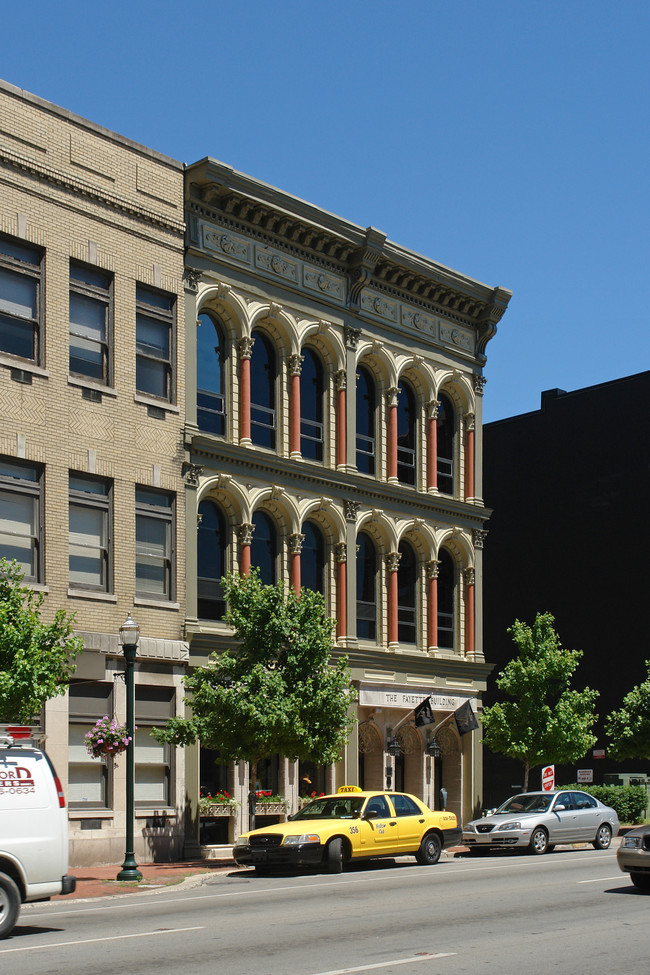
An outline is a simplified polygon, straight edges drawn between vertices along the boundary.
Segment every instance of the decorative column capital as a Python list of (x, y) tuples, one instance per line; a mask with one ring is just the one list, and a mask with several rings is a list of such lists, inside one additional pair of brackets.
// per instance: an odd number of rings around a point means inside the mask
[(465, 428), (467, 432), (473, 432), (475, 429), (475, 413), (467, 413), (464, 417)]
[(300, 376), (304, 359), (304, 356), (300, 354), (290, 354), (287, 358), (289, 374), (292, 376)]
[(394, 386), (386, 390), (385, 396), (387, 405), (389, 408), (397, 405), (398, 398), (401, 391), (400, 387)]
[(347, 372), (343, 369), (339, 369), (334, 375), (335, 387), (337, 391), (346, 390), (347, 388)]
[(255, 339), (251, 337), (243, 337), (237, 344), (238, 351), (241, 359), (250, 359), (252, 355), (252, 351)]
[(337, 563), (345, 563), (347, 560), (347, 544), (344, 542), (340, 542), (334, 544), (334, 550), (335, 558)]
[(183, 279), (185, 280), (187, 289), (193, 292), (198, 292), (198, 285), (202, 272), (198, 269), (186, 267), (183, 274)]
[(428, 580), (437, 579), (439, 576), (440, 565), (440, 561), (434, 559), (427, 562), (425, 567)]
[(464, 570), (464, 581), (467, 586), (475, 586), (475, 569), (472, 567)]
[(478, 395), (482, 396), (484, 393), (484, 389), (485, 385), (488, 381), (486, 377), (479, 375), (473, 375), (473, 384), (474, 392)]
[(427, 405), (427, 415), (429, 419), (437, 419), (439, 415), (442, 404), (439, 400), (431, 400)]
[(488, 531), (484, 529), (475, 529), (472, 534), (474, 547), (476, 549), (483, 549), (485, 540), (488, 534)]
[(305, 534), (294, 533), (289, 535), (287, 541), (289, 552), (292, 555), (297, 555), (301, 554), (302, 548), (305, 538)]
[(198, 487), (200, 478), (203, 473), (203, 466), (191, 463), (184, 463), (182, 467), (182, 475), (184, 478), (187, 485), (191, 486)]
[(348, 500), (344, 500), (344, 510), (346, 521), (352, 522), (356, 522), (357, 515), (360, 504), (359, 502)]
[(246, 546), (252, 544), (252, 538), (255, 527), (253, 524), (247, 523), (242, 523), (237, 529), (238, 540), (242, 546)]
[(353, 350), (356, 350), (361, 333), (360, 329), (353, 328), (352, 326), (346, 325), (344, 328), (345, 342), (346, 346)]
[(391, 552), (386, 555), (386, 562), (387, 568), (390, 573), (397, 572), (399, 568), (399, 564), (401, 559), (401, 554), (397, 552)]

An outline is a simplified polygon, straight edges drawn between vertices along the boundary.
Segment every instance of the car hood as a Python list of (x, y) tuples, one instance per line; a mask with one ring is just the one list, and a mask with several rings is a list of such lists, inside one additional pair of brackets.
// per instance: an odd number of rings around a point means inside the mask
[(241, 838), (246, 839), (251, 836), (272, 834), (286, 836), (334, 829), (344, 822), (348, 824), (354, 820), (340, 820), (328, 818), (317, 819), (290, 821), (275, 824), (257, 829), (244, 834)]
[(510, 821), (532, 821), (548, 815), (548, 812), (509, 812), (505, 813), (494, 814), (474, 820), (469, 824), (476, 827), (482, 824), (498, 825)]

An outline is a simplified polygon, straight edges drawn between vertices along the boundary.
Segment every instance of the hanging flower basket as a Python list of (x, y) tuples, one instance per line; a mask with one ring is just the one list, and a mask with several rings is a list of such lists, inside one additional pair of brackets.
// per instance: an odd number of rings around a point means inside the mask
[(105, 715), (95, 723), (93, 727), (85, 736), (85, 742), (88, 753), (94, 758), (101, 758), (105, 756), (114, 757), (125, 751), (132, 740), (126, 725), (120, 725), (115, 718), (110, 718)]

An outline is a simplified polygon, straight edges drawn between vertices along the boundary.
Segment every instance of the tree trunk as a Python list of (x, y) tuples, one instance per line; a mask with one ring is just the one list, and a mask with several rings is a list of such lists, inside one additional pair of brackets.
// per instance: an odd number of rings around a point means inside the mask
[(524, 775), (523, 792), (528, 792), (528, 787), (529, 775), (530, 767), (528, 761), (524, 761)]
[(257, 774), (257, 760), (249, 762), (249, 793), (248, 797), (249, 807), (249, 830), (255, 830), (256, 806), (257, 798), (256, 794)]

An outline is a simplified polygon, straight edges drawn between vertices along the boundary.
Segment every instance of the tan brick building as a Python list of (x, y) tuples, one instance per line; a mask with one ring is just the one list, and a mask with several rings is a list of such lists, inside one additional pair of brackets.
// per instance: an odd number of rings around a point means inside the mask
[(70, 807), (72, 864), (119, 861), (124, 851), (124, 769), (88, 758), (82, 736), (98, 716), (109, 714), (125, 719), (125, 698), (118, 630), (130, 612), (142, 631), (136, 667), (136, 857), (176, 854), (183, 848), (184, 756), (155, 744), (147, 729), (182, 708), (180, 682), (189, 657), (182, 636), (185, 613), (185, 516), (182, 443), (184, 404), (183, 165), (2, 82), (0, 87), (0, 554), (19, 559), (29, 582), (46, 594), (44, 606), (48, 618), (60, 607), (74, 613), (86, 647), (68, 696), (49, 702), (43, 717), (48, 749), (64, 781)]

